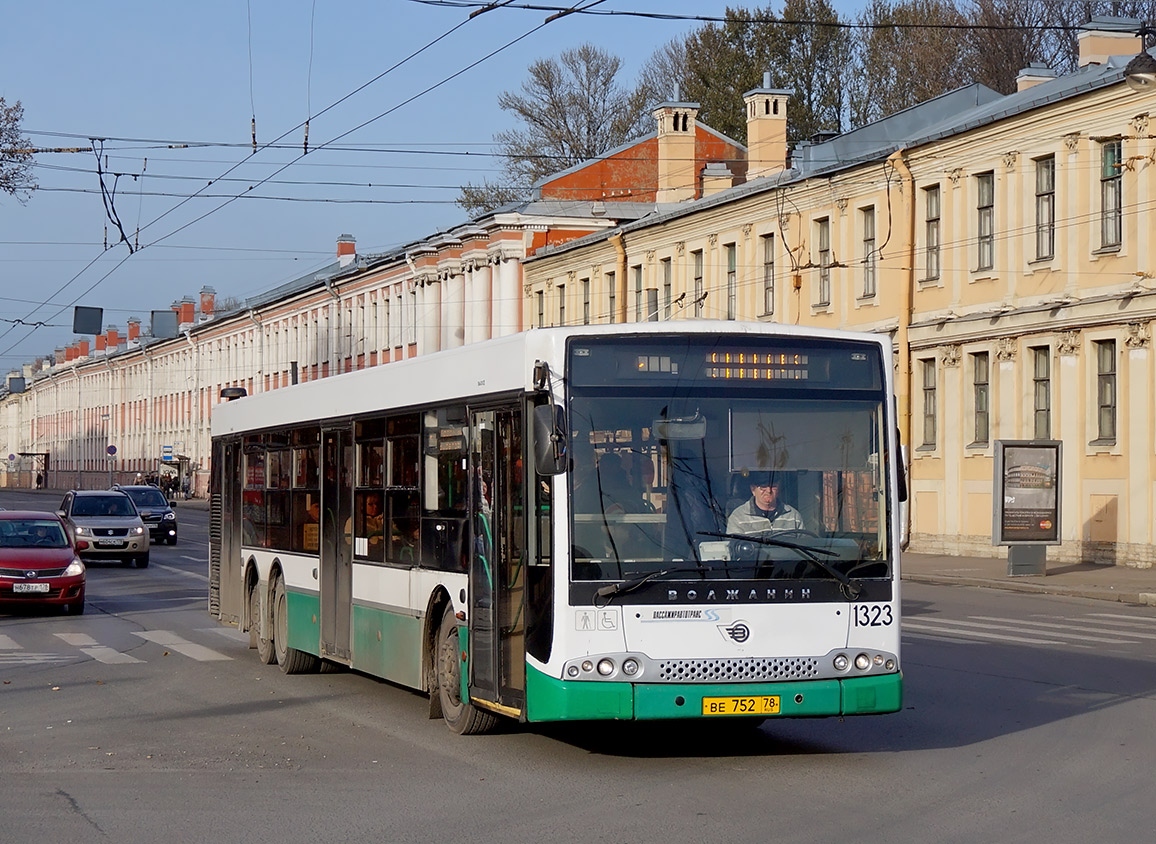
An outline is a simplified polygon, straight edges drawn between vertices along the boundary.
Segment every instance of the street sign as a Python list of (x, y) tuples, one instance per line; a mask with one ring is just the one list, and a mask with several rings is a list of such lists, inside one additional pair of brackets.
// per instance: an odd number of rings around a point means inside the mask
[(165, 462), (173, 462), (173, 446), (167, 445), (162, 447), (162, 460)]
[(109, 456), (113, 456), (116, 454), (117, 450), (116, 446), (111, 444), (107, 446), (106, 452)]

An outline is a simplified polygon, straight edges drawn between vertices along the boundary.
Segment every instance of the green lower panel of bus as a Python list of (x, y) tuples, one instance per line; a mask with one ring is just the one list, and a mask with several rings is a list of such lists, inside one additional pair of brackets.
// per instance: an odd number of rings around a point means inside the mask
[(352, 611), (352, 642), (353, 668), (401, 684), (416, 688), (421, 687), (422, 620), (415, 617), (374, 607), (354, 604)]
[(770, 717), (805, 717), (860, 714), (878, 714), (899, 711), (902, 701), (902, 674), (896, 674), (856, 678), (772, 683), (730, 684), (636, 684), (609, 682), (568, 682), (551, 678), (527, 665), (527, 721), (591, 720), (635, 720), (716, 717), (706, 713), (713, 709), (719, 716), (760, 714)]
[(286, 589), (288, 631), (287, 646), (317, 656), (320, 651), (320, 600), (318, 592), (303, 592)]

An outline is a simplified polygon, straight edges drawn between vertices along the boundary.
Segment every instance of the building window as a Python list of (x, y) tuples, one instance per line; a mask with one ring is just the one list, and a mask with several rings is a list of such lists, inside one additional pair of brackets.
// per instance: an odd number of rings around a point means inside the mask
[(1116, 437), (1117, 398), (1116, 385), (1116, 344), (1114, 340), (1095, 342), (1097, 367), (1097, 404), (1098, 408), (1097, 439), (1102, 442), (1114, 442)]
[(672, 262), (670, 258), (666, 258), (661, 261), (661, 271), (663, 287), (663, 318), (669, 320), (672, 315)]
[(925, 189), (925, 278), (929, 280), (939, 278), (941, 269), (940, 256), (941, 232), (940, 225), (941, 220), (940, 191), (939, 185)]
[(699, 318), (703, 317), (704, 307), (704, 301), (705, 297), (703, 276), (704, 266), (703, 250), (697, 250), (692, 253), (694, 296), (694, 317)]
[(1101, 248), (1116, 248), (1122, 244), (1122, 187), (1121, 142), (1119, 139), (1101, 143), (1100, 195), (1101, 199)]
[(977, 229), (978, 237), (977, 270), (991, 270), (994, 265), (994, 173), (988, 172), (976, 176), (977, 198)]
[(614, 272), (608, 272), (605, 276), (607, 286), (608, 294), (609, 313), (608, 322), (614, 324), (617, 320), (617, 309), (616, 280)]
[(409, 344), (416, 344), (417, 340), (417, 314), (418, 300), (416, 289), (409, 292), (409, 317), (407, 329), (407, 339)]
[(862, 209), (863, 242), (862, 247), (863, 277), (862, 298), (873, 298), (876, 293), (876, 219), (874, 206)]
[(773, 234), (762, 236), (763, 251), (763, 315), (772, 315), (774, 311), (775, 265), (775, 243)]
[(1033, 437), (1037, 439), (1050, 439), (1050, 419), (1051, 391), (1050, 368), (1050, 351), (1048, 347), (1036, 347), (1031, 349), (1031, 355), (1033, 363), (1033, 414), (1034, 420)]
[(641, 265), (636, 265), (632, 269), (634, 279), (635, 293), (635, 321), (638, 322), (644, 321), (644, 300), (643, 277), (643, 270)]
[(817, 221), (818, 231), (818, 253), (819, 261), (818, 274), (817, 305), (828, 305), (830, 301), (830, 270), (831, 262), (830, 239), (830, 219), (822, 219)]
[(566, 326), (566, 308), (565, 285), (557, 285), (558, 299), (558, 326)]
[(726, 276), (727, 304), (726, 318), (731, 321), (737, 318), (737, 247), (735, 243), (725, 245), (727, 274)]
[(989, 356), (987, 352), (972, 354), (973, 368), (973, 444), (980, 445), (986, 445), (989, 441)]
[(589, 278), (581, 280), (583, 319), (583, 324), (587, 325), (590, 324), (591, 314), (590, 283)]
[(922, 446), (930, 448), (936, 445), (936, 369), (934, 359), (925, 359), (920, 362), (922, 371), (923, 417), (923, 435)]
[(544, 320), (545, 318), (544, 291), (539, 290), (535, 293), (537, 305), (537, 327), (542, 328), (545, 324)]
[(1055, 220), (1055, 156), (1036, 159), (1036, 258), (1040, 260), (1054, 258)]

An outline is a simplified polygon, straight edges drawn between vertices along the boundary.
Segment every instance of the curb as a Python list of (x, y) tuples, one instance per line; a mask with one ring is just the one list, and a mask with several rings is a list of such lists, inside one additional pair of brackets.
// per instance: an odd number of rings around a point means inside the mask
[(1058, 595), (1140, 605), (1156, 606), (1156, 593), (1140, 592), (1118, 591), (1111, 587), (1072, 587), (1060, 585), (1043, 585), (1035, 583), (961, 577), (902, 573), (901, 580), (937, 585), (971, 586), (981, 588), (990, 588), (1023, 593)]

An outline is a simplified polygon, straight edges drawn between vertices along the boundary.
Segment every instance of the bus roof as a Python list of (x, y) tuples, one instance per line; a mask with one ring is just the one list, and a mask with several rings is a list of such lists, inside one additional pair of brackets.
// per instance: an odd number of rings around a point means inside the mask
[(634, 336), (660, 334), (723, 334), (821, 338), (874, 343), (890, 351), (889, 335), (808, 328), (774, 323), (704, 320), (667, 321), (534, 329), (519, 333), (264, 392), (214, 406), (211, 419), (213, 437), (366, 414), (391, 407), (416, 406), (448, 401), (458, 398), (533, 391), (533, 366), (537, 360), (547, 361), (560, 371), (567, 340), (572, 337)]

